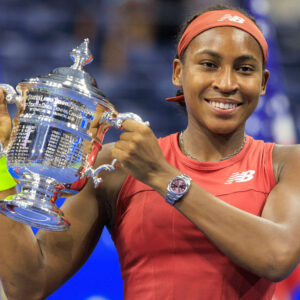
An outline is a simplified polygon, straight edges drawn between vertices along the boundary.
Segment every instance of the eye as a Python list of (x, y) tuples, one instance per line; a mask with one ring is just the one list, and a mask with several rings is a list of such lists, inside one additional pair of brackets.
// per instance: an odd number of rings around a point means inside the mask
[(240, 65), (242, 66), (238, 66), (237, 69), (239, 71), (243, 73), (249, 74), (250, 73), (254, 72), (255, 70), (255, 68), (253, 66), (249, 65)]
[(203, 61), (199, 63), (201, 64), (200, 65), (207, 69), (216, 69), (217, 67), (218, 66), (214, 63), (210, 61)]

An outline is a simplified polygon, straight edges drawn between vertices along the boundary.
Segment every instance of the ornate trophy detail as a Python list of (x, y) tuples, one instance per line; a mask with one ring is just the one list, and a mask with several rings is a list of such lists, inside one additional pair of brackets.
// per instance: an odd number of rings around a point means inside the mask
[[(97, 87), (93, 78), (83, 70), (84, 66), (92, 61), (93, 57), (88, 48), (89, 39), (85, 39), (83, 43), (72, 51), (70, 55), (75, 63), (70, 67), (55, 68), (51, 74), (21, 81), (15, 89), (8, 84), (0, 84), (0, 88), (5, 90), (7, 102), (14, 102), (21, 110), (17, 126), (14, 127), (6, 149), (5, 150), (0, 142), (0, 156), (6, 155), (9, 169), (19, 181), (23, 192), (8, 197), (0, 201), (0, 212), (13, 219), (31, 226), (56, 231), (66, 230), (71, 225), (55, 203), (58, 197), (63, 193), (74, 194), (85, 185), (87, 177), (92, 177), (96, 186), (102, 183), (102, 178), (98, 175), (103, 171), (114, 171), (117, 165), (117, 159), (113, 160), (111, 164), (103, 165), (94, 170), (93, 166), (98, 153), (101, 149), (104, 136), (109, 128), (114, 127), (121, 129), (123, 121), (127, 119), (132, 119), (147, 125), (138, 115), (131, 113), (118, 113), (114, 107), (105, 97)], [(88, 133), (92, 122), (96, 118), (100, 120), (96, 139), (92, 139)]]

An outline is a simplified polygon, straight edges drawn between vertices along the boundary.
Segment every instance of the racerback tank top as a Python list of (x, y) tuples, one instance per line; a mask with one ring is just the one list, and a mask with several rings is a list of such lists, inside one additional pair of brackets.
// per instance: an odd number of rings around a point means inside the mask
[[(271, 299), (275, 289), (275, 284), (267, 279), (261, 278), (239, 267), (232, 262), (210, 242), (206, 236), (174, 207), (166, 203), (162, 196), (150, 187), (140, 182), (129, 175), (123, 185), (118, 198), (115, 224), (112, 233), (112, 237), (118, 251), (122, 277), (124, 284), (124, 299), (129, 300), (201, 300), (224, 299), (229, 300), (242, 299), (246, 300), (265, 299)], [(181, 151), (178, 145), (178, 133), (157, 140), (168, 162), (190, 177), (207, 191), (229, 204), (254, 215), (260, 216), (269, 193), (275, 184), (272, 163), (272, 152), (274, 144), (258, 141), (248, 136), (244, 148), (235, 156), (227, 160), (216, 162), (199, 162), (186, 157)]]

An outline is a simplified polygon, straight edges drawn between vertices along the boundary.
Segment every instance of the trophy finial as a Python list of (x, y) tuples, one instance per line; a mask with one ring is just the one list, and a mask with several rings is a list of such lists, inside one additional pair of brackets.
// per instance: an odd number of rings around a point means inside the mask
[(90, 63), (93, 59), (93, 56), (88, 48), (89, 40), (87, 37), (77, 48), (74, 48), (70, 54), (70, 56), (74, 62), (74, 64), (70, 67), (73, 69), (82, 70), (85, 65)]

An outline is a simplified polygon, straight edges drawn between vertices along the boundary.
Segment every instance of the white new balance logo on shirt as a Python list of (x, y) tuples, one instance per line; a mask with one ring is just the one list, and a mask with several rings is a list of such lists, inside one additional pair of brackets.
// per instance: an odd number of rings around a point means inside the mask
[(247, 171), (241, 172), (237, 172), (233, 173), (225, 183), (226, 184), (232, 184), (234, 182), (238, 183), (245, 182), (252, 180), (254, 178), (255, 170), (249, 170)]

